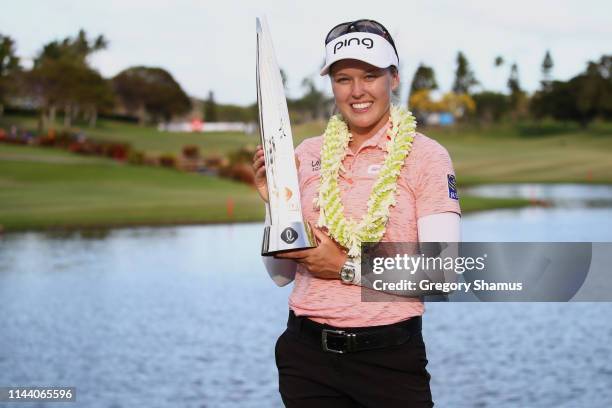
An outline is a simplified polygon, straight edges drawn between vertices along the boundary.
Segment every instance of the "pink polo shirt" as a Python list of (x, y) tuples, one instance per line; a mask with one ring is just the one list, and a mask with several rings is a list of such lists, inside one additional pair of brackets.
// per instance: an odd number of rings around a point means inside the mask
[[(397, 204), (391, 208), (390, 215), (382, 241), (403, 242), (418, 242), (417, 219), (427, 215), (451, 211), (461, 214), (455, 186), (453, 166), (447, 150), (434, 140), (417, 132), (412, 147), (399, 176), (396, 197)], [(417, 298), (402, 297), (389, 294), (389, 302), (361, 302), (361, 286), (343, 284), (340, 280), (320, 279), (311, 275), (306, 268), (298, 264), (293, 290), (289, 298), (289, 306), (298, 316), (302, 315), (318, 322), (338, 327), (360, 327), (392, 324), (424, 313), (424, 304)], [(346, 173), (339, 176), (339, 185), (346, 218), (360, 219), (367, 210), (367, 201), (385, 155), (387, 124), (373, 136), (362, 144), (355, 154), (347, 147), (347, 154), (343, 162)], [(299, 160), (298, 176), (303, 214), (307, 220), (316, 225), (319, 214), (313, 203), (320, 180), (320, 154), (323, 136), (305, 139), (294, 151)]]

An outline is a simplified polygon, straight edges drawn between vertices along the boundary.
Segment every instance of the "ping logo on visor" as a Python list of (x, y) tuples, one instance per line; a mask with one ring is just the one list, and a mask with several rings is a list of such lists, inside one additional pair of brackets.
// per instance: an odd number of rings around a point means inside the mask
[(365, 46), (365, 48), (369, 49), (373, 48), (374, 43), (373, 39), (369, 38), (360, 38), (355, 37), (351, 38), (346, 38), (342, 41), (337, 42), (334, 46), (333, 52), (335, 55), (337, 51), (344, 47), (347, 47), (353, 45), (353, 43), (358, 46), (361, 45)]
[(449, 198), (457, 200), (459, 199), (457, 191), (456, 182), (455, 176), (451, 174), (447, 174), (448, 186), (449, 194)]
[(338, 37), (326, 44), (325, 49), (325, 64), (319, 74), (328, 76), (331, 65), (338, 61), (345, 59), (353, 59), (365, 62), (379, 68), (386, 68), (392, 65), (398, 68), (399, 64), (397, 55), (391, 43), (381, 36), (373, 33), (365, 32), (352, 32)]

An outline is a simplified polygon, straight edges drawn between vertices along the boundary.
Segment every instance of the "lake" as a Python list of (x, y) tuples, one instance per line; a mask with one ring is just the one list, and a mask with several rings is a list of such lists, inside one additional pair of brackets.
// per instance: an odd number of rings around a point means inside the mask
[[(10, 233), (0, 236), (0, 386), (76, 386), (77, 407), (280, 407), (273, 345), (286, 324), (289, 287), (277, 288), (265, 273), (259, 254), (263, 224), (228, 225), (134, 228), (95, 231)], [(427, 303), (424, 326), (434, 400), (438, 407), (609, 407), (612, 401), (612, 303)], [(547, 199), (553, 207), (533, 207), (466, 214), (461, 218), (464, 241), (612, 241), (612, 187), (571, 185), (501, 185), (472, 188), (470, 194)], [(32, 403), (17, 403), (14, 407), (43, 406)], [(53, 402), (44, 406), (67, 406)]]

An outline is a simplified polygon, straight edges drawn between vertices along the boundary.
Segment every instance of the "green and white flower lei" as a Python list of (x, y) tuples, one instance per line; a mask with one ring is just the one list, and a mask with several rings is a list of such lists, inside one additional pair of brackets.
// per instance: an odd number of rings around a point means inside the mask
[(360, 256), (361, 242), (378, 242), (384, 234), (390, 211), (390, 207), (396, 204), (395, 194), (397, 189), (397, 180), (406, 157), (411, 151), (416, 129), (416, 121), (410, 112), (403, 108), (391, 104), (390, 113), (391, 126), (387, 130), (386, 156), (368, 200), (366, 213), (359, 222), (345, 218), (338, 181), (339, 171), (345, 172), (342, 162), (346, 155), (351, 136), (347, 125), (340, 115), (334, 115), (330, 119), (323, 137), (323, 143), (321, 151), (321, 180), (317, 197), (313, 200), (320, 210), (318, 227), (326, 226), (330, 236), (347, 249), (349, 256)]

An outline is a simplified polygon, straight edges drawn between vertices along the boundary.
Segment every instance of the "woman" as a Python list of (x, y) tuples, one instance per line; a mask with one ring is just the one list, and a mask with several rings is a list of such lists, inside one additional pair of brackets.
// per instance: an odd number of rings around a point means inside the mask
[[(275, 351), (281, 397), (287, 407), (396, 407), (432, 407), (425, 347), (421, 333), (421, 316), (425, 309), (420, 298), (388, 295), (384, 302), (364, 302), (361, 297), (360, 246), (361, 241), (419, 242), (459, 242), (460, 208), (456, 192), (453, 167), (447, 151), (438, 143), (415, 131), (416, 124), (410, 112), (391, 105), (391, 94), (399, 87), (398, 56), (392, 37), (381, 24), (371, 20), (359, 20), (335, 26), (326, 37), (326, 62), (320, 75), (329, 75), (336, 105), (341, 115), (331, 117), (324, 135), (304, 140), (295, 150), (303, 214), (313, 228), (318, 244), (316, 248), (291, 252), (263, 258), (269, 273), (279, 286), (295, 280), (289, 303), (290, 311), (287, 330), (278, 338)], [(263, 152), (259, 146), (253, 161), (257, 188), (263, 199), (268, 200)]]

